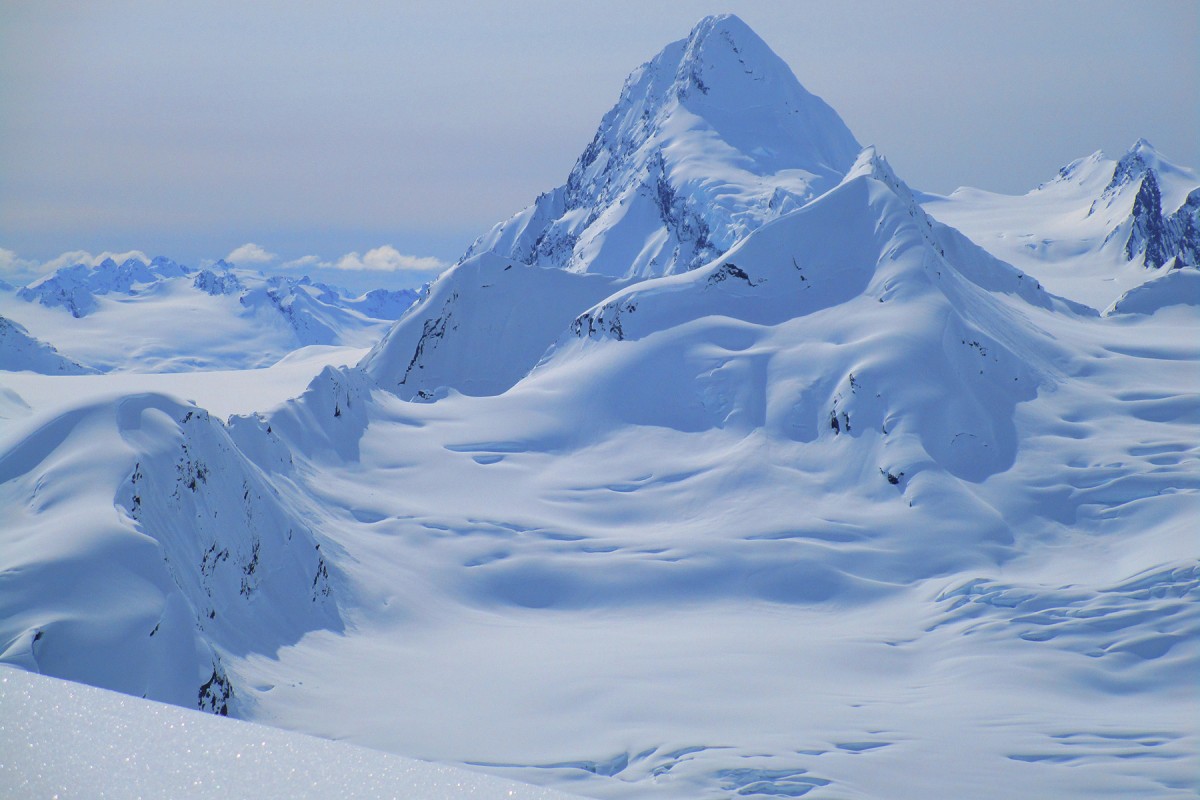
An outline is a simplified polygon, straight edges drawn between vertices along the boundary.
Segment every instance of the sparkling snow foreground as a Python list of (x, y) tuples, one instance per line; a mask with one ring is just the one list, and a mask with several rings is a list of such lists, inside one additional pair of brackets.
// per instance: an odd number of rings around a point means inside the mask
[(196, 800), (327, 798), (454, 800), (461, 798), (508, 800), (567, 800), (567, 795), (502, 779), (248, 723), (219, 718), (20, 671), (0, 668), (0, 795), (8, 800), (86, 798), (113, 800), (144, 798), (188, 798)]
[(63, 375), (32, 322), (4, 339), (42, 371), (0, 374), (0, 662), (43, 674), (602, 798), (1195, 797), (1200, 766), (1200, 320), (1198, 182), (1139, 142), (1123, 159), (1086, 158), (1023, 199), (962, 192), (943, 199), (911, 191), (875, 148), (860, 149), (831, 108), (805, 91), (759, 38), (735, 17), (710, 17), (634, 73), (565, 184), (483, 237), (368, 350), (306, 349), (265, 370)]

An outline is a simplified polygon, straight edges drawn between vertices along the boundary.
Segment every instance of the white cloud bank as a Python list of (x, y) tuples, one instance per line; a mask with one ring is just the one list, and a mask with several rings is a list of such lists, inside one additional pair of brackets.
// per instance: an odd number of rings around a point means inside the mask
[(84, 264), (94, 267), (110, 258), (119, 264), (133, 257), (148, 264), (150, 259), (144, 252), (137, 250), (126, 251), (121, 253), (106, 251), (96, 255), (84, 250), (78, 250), (65, 252), (56, 257), (44, 262), (22, 258), (12, 251), (0, 247), (0, 277), (7, 277), (18, 280), (29, 279), (53, 272), (63, 267)]
[(225, 260), (234, 264), (261, 264), (268, 263), (276, 259), (277, 255), (254, 243), (246, 243), (236, 248), (226, 256)]
[(284, 269), (302, 269), (311, 267), (322, 268), (331, 268), (332, 264), (322, 261), (319, 256), (313, 255), (308, 255), (286, 262), (281, 265)]
[(355, 251), (343, 256), (334, 263), (334, 268), (348, 270), (403, 271), (416, 271), (425, 272), (443, 269), (448, 265), (436, 257), (421, 257), (403, 254), (389, 244), (369, 250), (362, 257)]
[[(436, 257), (405, 255), (389, 244), (365, 251), (364, 255), (354, 251), (328, 261), (316, 255), (308, 255), (284, 262), (280, 266), (285, 269), (296, 270), (322, 269), (355, 271), (432, 273), (442, 271), (450, 264)], [(67, 266), (85, 264), (94, 267), (110, 258), (120, 264), (132, 257), (148, 264), (151, 259), (141, 250), (132, 250), (120, 253), (108, 251), (97, 254), (84, 250), (69, 251), (44, 262), (23, 258), (11, 250), (0, 248), (0, 278), (15, 283), (25, 283)], [(275, 261), (280, 257), (251, 241), (236, 248), (226, 256), (225, 260), (239, 266), (262, 265)]]
[(40, 265), (36, 262), (20, 258), (14, 251), (0, 248), (0, 276), (9, 275), (24, 274), (34, 270)]
[(384, 245), (370, 250), (363, 255), (356, 251), (348, 253), (332, 261), (325, 261), (315, 255), (308, 255), (286, 262), (281, 266), (291, 269), (315, 268), (360, 271), (398, 272), (396, 271), (427, 272), (441, 271), (450, 265), (435, 257), (410, 255), (401, 253), (391, 245)]

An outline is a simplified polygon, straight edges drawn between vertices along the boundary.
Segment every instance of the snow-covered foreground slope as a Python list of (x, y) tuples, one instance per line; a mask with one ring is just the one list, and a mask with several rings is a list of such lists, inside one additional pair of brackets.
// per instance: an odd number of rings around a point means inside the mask
[(226, 720), (18, 671), (0, 668), (0, 794), (11, 800), (32, 800), (51, 797), (126, 798), (300, 798), (423, 798), (427, 800), (455, 800), (459, 798), (566, 799), (566, 795), (488, 776), (237, 721)]
[(1033, 275), (1052, 290), (1105, 312), (1126, 292), (1181, 267), (1194, 271), (1200, 264), (1200, 178), (1192, 171), (1168, 162), (1145, 140), (1139, 140), (1120, 159), (1109, 159), (1100, 151), (1063, 167), (1055, 178), (1023, 196), (1009, 196), (973, 189), (960, 189), (946, 197), (925, 195), (924, 206), (934, 217), (959, 229), (990, 252)]
[[(12, 294), (0, 291), (0, 312), (23, 325), (29, 332), (85, 365), (105, 371), (174, 372), (197, 370), (244, 369), (269, 366), (297, 348), (308, 346), (370, 347), (416, 298), (416, 292), (378, 290), (350, 298), (337, 289), (305, 278), (270, 277), (222, 263), (198, 271), (160, 257), (147, 264), (133, 257), (119, 265), (110, 259), (94, 267), (81, 264), (61, 269)], [(12, 355), (7, 358), (18, 366), (3, 368), (48, 370), (19, 364)], [(1, 355), (14, 347), (0, 340)]]
[[(21, 376), (0, 395), (0, 507), (0, 660), (34, 670), (408, 755), (475, 767), (596, 797), (1194, 797), (1200, 758), (1200, 546), (1200, 320), (1189, 270), (1171, 270), (1129, 293), (1112, 313), (1065, 298), (928, 213), (871, 147), (782, 213), (755, 217), (749, 194), (713, 211), (713, 227), (731, 208), (756, 222), (698, 261), (643, 275), (480, 250), (446, 273), (356, 366), (325, 366), (298, 396), (280, 403), (296, 375), (273, 368), (230, 379), (230, 398), (203, 373), (143, 377), (123, 387), (110, 376)], [(673, 88), (706, 86), (705, 105), (670, 104), (667, 123), (688, 108), (702, 131), (744, 98), (717, 82), (737, 78), (685, 58), (727, 30), (749, 76), (765, 74), (738, 21), (718, 17), (650, 63), (696, 64)], [(723, 136), (688, 167), (755, 159), (755, 141)], [(801, 143), (842, 139), (842, 125), (816, 116)], [(676, 141), (651, 125), (639, 151), (651, 163)], [(622, 127), (619, 113), (602, 126), (598, 142)]]

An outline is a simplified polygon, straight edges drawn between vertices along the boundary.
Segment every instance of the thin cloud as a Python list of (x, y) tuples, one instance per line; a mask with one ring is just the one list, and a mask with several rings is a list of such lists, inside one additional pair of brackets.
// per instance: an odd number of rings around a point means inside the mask
[(422, 257), (403, 254), (390, 245), (385, 245), (367, 251), (364, 255), (354, 252), (348, 253), (337, 260), (332, 266), (337, 269), (348, 270), (365, 270), (386, 272), (405, 271), (427, 272), (443, 270), (447, 267), (447, 263), (435, 257)]
[(68, 251), (44, 262), (23, 258), (13, 251), (0, 248), (0, 273), (18, 277), (33, 277), (53, 272), (61, 268), (81, 264), (94, 267), (110, 258), (119, 264), (132, 258), (148, 264), (150, 260), (143, 251), (134, 250), (117, 253), (109, 251), (96, 254), (83, 250)]
[(0, 248), (0, 276), (21, 276), (34, 273), (40, 265), (38, 262), (20, 258), (14, 251)]
[(150, 260), (143, 251), (136, 250), (118, 252), (106, 251), (96, 255), (86, 250), (68, 251), (44, 262), (19, 256), (15, 251), (0, 248), (0, 278), (19, 284), (38, 280), (62, 268), (82, 264), (93, 268), (110, 258), (119, 264), (132, 258), (147, 264)]
[(330, 268), (332, 264), (322, 261), (319, 256), (313, 255), (307, 255), (296, 259), (285, 262), (281, 264), (281, 268), (288, 269), (302, 269), (311, 267)]
[(149, 263), (150, 259), (144, 252), (135, 250), (118, 253), (107, 251), (94, 255), (86, 251), (79, 250), (66, 252), (42, 264), (41, 272), (51, 272), (63, 267), (84, 264), (94, 267), (111, 258), (115, 262), (119, 264), (131, 259), (136, 259), (145, 263)]
[(236, 264), (258, 264), (270, 262), (276, 259), (277, 255), (269, 252), (259, 245), (252, 243), (247, 243), (236, 248), (228, 254), (224, 260)]

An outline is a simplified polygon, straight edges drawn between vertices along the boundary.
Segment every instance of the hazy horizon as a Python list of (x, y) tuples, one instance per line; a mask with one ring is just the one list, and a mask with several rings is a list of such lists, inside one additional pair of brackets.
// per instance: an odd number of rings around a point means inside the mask
[[(1011, 194), (1028, 191), (1070, 161), (1101, 148), (1113, 156), (1145, 136), (1172, 162), (1200, 166), (1200, 68), (1194, 55), (1200, 12), (1195, 3), (1163, 2), (1134, 10), (1122, 3), (1007, 4), (1003, 9), (927, 4), (911, 9), (875, 2), (835, 8), (755, 2), (681, 3), (660, 7), (621, 2), (586, 8), (542, 3), (503, 6), (376, 4), (302, 10), (286, 5), (108, 3), (95, 7), (51, 2), (0, 8), (0, 193), (0, 275), (26, 274), (65, 252), (143, 251), (193, 264), (219, 259), (252, 242), (273, 258), (244, 264), (273, 270), (293, 261), (346, 285), (416, 285), (438, 270), (412, 268), (456, 259), (474, 238), (563, 181), (630, 71), (709, 13), (736, 12), (790, 65), (803, 85), (832, 104), (863, 144), (876, 144), (912, 187), (945, 194), (962, 184)], [(321, 262), (383, 269), (312, 269)], [(393, 247), (371, 262), (367, 253)]]

